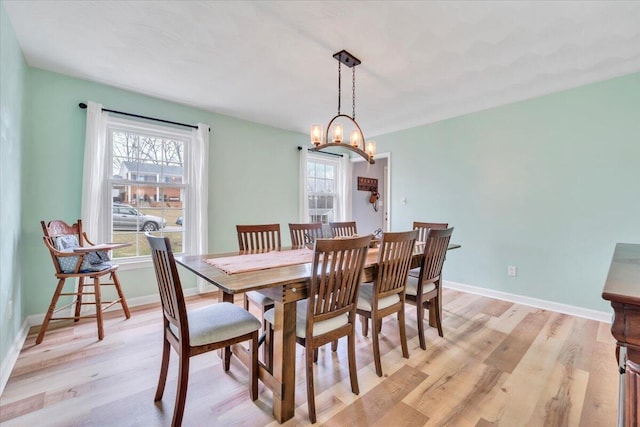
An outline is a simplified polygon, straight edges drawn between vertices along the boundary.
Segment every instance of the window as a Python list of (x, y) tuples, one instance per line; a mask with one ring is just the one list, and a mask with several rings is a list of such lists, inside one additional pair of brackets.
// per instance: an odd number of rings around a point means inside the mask
[(131, 246), (113, 251), (113, 258), (132, 258), (150, 255), (150, 250), (144, 233), (148, 231), (170, 237), (173, 253), (182, 253), (186, 236), (183, 227), (183, 220), (185, 216), (187, 188), (184, 170), (185, 149), (191, 142), (192, 136), (191, 132), (173, 128), (151, 125), (110, 117), (107, 123), (107, 143), (109, 148), (111, 169), (108, 181), (108, 195), (111, 204), (110, 241), (131, 243)]
[(338, 178), (339, 162), (335, 159), (322, 156), (309, 154), (307, 157), (306, 178), (306, 184), (308, 204), (308, 221), (314, 223), (319, 222), (324, 224), (338, 220), (338, 208), (340, 195), (338, 189)]

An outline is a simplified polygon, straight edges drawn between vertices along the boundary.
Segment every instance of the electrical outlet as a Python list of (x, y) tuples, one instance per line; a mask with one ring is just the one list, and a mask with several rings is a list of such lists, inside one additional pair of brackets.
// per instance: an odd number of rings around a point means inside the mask
[(9, 300), (7, 307), (8, 315), (8, 320), (11, 320), (13, 317), (13, 300)]
[(514, 277), (517, 276), (517, 267), (511, 265), (507, 267), (507, 275), (510, 276)]

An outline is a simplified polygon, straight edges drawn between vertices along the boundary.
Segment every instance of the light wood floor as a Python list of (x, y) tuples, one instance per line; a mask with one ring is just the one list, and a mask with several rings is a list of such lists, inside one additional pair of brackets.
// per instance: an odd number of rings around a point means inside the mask
[[(444, 338), (439, 338), (434, 328), (428, 328), (426, 352), (419, 349), (413, 305), (406, 308), (410, 358), (404, 360), (398, 347), (396, 319), (385, 319), (381, 342), (383, 378), (376, 377), (372, 358), (371, 339), (362, 337), (358, 328), (357, 357), (360, 396), (351, 394), (346, 363), (346, 341), (341, 340), (337, 354), (321, 348), (316, 375), (318, 426), (615, 426), (616, 420), (618, 378), (614, 353), (615, 345), (607, 324), (459, 292), (444, 290)], [(161, 323), (159, 305), (134, 308), (130, 321), (110, 313), (105, 324), (105, 339), (97, 342), (95, 322), (89, 320), (50, 330), (40, 346), (34, 345), (37, 328), (31, 331), (0, 401), (0, 422), (4, 426), (162, 426), (170, 424), (175, 395), (177, 359), (173, 353), (164, 400), (156, 405), (153, 400), (160, 363)], [(190, 381), (184, 420), (184, 426), (278, 426), (271, 415), (271, 392), (260, 385), (259, 401), (251, 402), (248, 395), (246, 369), (233, 358), (230, 373), (224, 373), (216, 352), (192, 357)], [(295, 418), (284, 425), (308, 425), (303, 352), (298, 345)], [(214, 302), (214, 296), (190, 298), (189, 306), (194, 307)]]

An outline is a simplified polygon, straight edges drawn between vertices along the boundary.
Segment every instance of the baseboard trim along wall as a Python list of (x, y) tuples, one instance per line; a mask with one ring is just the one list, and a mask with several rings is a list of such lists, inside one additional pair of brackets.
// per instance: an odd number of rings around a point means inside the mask
[(564, 304), (500, 291), (477, 287), (460, 283), (447, 281), (443, 281), (443, 286), (448, 289), (457, 290), (501, 300), (520, 304), (561, 313), (589, 319), (611, 324), (613, 312), (605, 312)]

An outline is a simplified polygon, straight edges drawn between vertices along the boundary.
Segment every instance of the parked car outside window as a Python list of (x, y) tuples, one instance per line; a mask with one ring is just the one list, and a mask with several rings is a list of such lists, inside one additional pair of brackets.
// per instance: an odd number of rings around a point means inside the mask
[(116, 230), (154, 231), (155, 231), (165, 228), (166, 224), (166, 219), (152, 215), (147, 215), (140, 212), (135, 208), (129, 205), (123, 204), (113, 204), (112, 216), (113, 218), (113, 229)]

